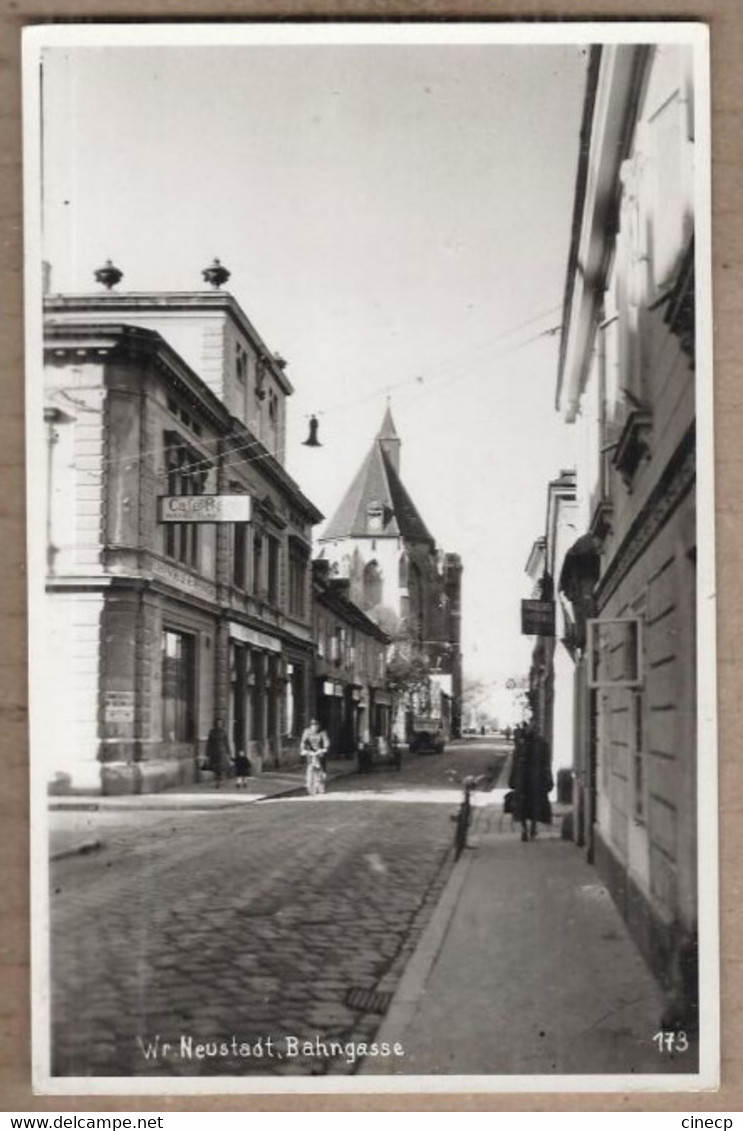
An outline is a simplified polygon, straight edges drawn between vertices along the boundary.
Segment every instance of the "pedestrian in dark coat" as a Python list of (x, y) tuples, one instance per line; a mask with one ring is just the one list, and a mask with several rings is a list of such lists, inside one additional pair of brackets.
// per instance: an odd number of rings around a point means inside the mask
[(509, 780), (509, 787), (513, 792), (513, 817), (522, 827), (522, 841), (535, 838), (538, 823), (550, 824), (552, 819), (551, 808), (548, 795), (554, 786), (549, 760), (549, 750), (546, 742), (535, 730), (531, 724), (516, 729), (513, 759)]
[(231, 767), (231, 754), (226, 732), (221, 718), (217, 717), (207, 739), (206, 752), (206, 759), (208, 767), (215, 775), (215, 788), (220, 788), (222, 776), (228, 777)]
[(237, 788), (247, 788), (248, 782), (247, 780), (250, 773), (250, 767), (248, 757), (244, 750), (237, 750), (235, 757), (234, 765)]

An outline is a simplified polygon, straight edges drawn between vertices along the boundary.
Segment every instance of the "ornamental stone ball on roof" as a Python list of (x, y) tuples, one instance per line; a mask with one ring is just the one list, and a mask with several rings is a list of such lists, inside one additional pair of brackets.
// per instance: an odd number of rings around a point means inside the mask
[(95, 280), (103, 285), (109, 290), (119, 282), (123, 277), (123, 272), (112, 263), (111, 259), (107, 259), (103, 267), (97, 269), (94, 273)]
[(218, 258), (215, 258), (210, 266), (202, 271), (202, 276), (205, 282), (209, 283), (214, 289), (219, 289), (221, 285), (227, 282), (231, 276), (231, 272), (223, 266)]

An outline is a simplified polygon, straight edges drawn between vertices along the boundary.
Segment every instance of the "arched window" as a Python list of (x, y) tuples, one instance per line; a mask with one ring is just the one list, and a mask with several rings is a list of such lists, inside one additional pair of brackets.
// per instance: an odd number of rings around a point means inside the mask
[(368, 609), (380, 604), (382, 599), (383, 579), (381, 571), (376, 560), (372, 560), (365, 566), (363, 574), (363, 608)]
[(401, 589), (408, 589), (409, 562), (407, 554), (404, 552), (400, 555), (398, 570), (399, 570), (398, 583)]
[(416, 563), (412, 562), (409, 567), (408, 578), (409, 602), (409, 629), (414, 638), (421, 639), (423, 631), (423, 614), (424, 594), (423, 581), (420, 569)]

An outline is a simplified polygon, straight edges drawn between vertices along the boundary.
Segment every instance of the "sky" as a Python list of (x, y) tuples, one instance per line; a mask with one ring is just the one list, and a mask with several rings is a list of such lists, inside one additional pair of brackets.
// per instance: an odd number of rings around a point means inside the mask
[[(44, 245), (55, 291), (94, 291), (93, 272), (109, 256), (125, 273), (119, 290), (202, 289), (201, 271), (217, 255), (232, 273), (228, 286), (270, 347), (284, 354), (295, 391), (288, 404), (287, 469), (329, 519), (381, 424), (388, 396), (400, 438), (402, 477), (439, 546), (463, 558), (463, 648), (465, 675), (499, 684), (527, 673), (532, 639), (520, 636), (520, 599), (531, 594), (525, 566), (531, 544), (544, 532), (547, 482), (574, 463), (574, 429), (562, 422), (554, 407), (561, 307), (565, 282), (587, 55), (586, 45), (443, 44), (46, 48), (43, 67)], [(318, 413), (321, 449), (304, 448), (309, 414)]]

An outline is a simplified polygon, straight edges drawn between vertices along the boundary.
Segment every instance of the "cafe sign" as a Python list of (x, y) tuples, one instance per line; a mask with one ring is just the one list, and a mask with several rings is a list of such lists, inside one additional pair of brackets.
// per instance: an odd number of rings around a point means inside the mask
[(555, 605), (553, 601), (547, 601), (532, 599), (527, 599), (521, 601), (521, 634), (551, 637), (555, 635)]
[(165, 523), (239, 523), (252, 521), (252, 496), (245, 494), (233, 495), (202, 495), (160, 496), (160, 506), (159, 521)]

